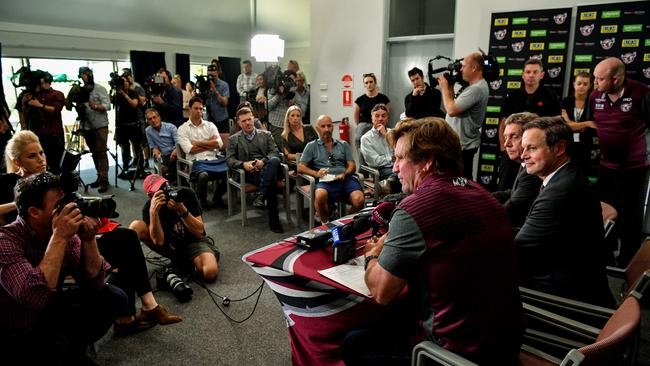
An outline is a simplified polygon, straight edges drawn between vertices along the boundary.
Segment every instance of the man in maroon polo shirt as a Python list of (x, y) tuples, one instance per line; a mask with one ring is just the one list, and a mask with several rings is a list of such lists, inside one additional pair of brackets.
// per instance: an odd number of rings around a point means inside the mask
[(643, 215), (644, 188), (648, 169), (647, 146), (646, 139), (648, 122), (650, 124), (650, 88), (642, 83), (626, 78), (625, 73), (625, 66), (619, 58), (607, 58), (599, 63), (594, 70), (595, 81), (597, 89), (590, 95), (589, 102), (590, 120), (596, 121), (601, 153), (598, 187), (600, 199), (614, 206), (618, 212), (621, 246), (618, 265), (625, 266), (638, 250), (642, 239), (641, 231)]

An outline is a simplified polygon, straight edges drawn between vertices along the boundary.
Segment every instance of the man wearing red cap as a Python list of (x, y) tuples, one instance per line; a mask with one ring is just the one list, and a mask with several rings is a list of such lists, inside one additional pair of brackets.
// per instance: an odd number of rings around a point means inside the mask
[(144, 179), (144, 190), (149, 198), (143, 207), (143, 220), (135, 220), (130, 224), (130, 228), (136, 231), (141, 241), (145, 242), (154, 251), (172, 260), (173, 264), (182, 269), (188, 269), (190, 263), (201, 278), (208, 281), (212, 281), (216, 279), (218, 272), (218, 262), (219, 252), (215, 246), (212, 239), (206, 235), (200, 206), (196, 195), (193, 190), (185, 187), (176, 188), (169, 185), (167, 180), (158, 174), (151, 174)]

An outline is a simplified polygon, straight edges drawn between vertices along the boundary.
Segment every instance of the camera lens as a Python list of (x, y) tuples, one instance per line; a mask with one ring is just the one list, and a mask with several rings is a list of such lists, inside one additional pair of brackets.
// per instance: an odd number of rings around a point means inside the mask
[(182, 302), (186, 302), (190, 300), (193, 293), (193, 291), (191, 287), (185, 283), (183, 281), (179, 276), (172, 272), (168, 272), (166, 278), (167, 283), (178, 300)]

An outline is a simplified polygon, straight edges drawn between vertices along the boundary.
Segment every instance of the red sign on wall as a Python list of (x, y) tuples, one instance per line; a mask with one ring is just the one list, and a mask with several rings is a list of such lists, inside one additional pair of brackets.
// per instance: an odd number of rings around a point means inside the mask
[(342, 95), (343, 106), (346, 107), (352, 106), (352, 91), (348, 89), (349, 90), (343, 90)]
[(341, 79), (342, 84), (343, 88), (347, 89), (351, 89), (353, 86), (353, 78), (351, 74), (344, 74)]

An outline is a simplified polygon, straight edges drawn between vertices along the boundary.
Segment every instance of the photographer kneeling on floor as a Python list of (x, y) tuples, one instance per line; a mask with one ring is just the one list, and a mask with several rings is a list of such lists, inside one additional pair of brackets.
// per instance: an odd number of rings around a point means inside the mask
[(158, 174), (151, 174), (144, 179), (144, 190), (148, 197), (143, 209), (143, 220), (134, 220), (129, 227), (138, 233), (138, 237), (157, 253), (172, 260), (172, 264), (180, 269), (190, 271), (195, 270), (201, 279), (208, 281), (214, 281), (218, 273), (218, 266), (219, 252), (212, 240), (205, 232), (201, 209), (195, 192), (189, 188), (183, 187), (173, 187), (169, 185), (167, 180)]

